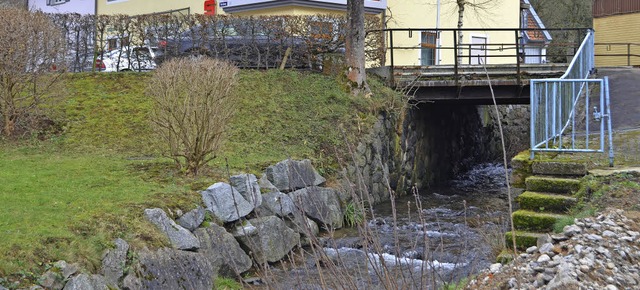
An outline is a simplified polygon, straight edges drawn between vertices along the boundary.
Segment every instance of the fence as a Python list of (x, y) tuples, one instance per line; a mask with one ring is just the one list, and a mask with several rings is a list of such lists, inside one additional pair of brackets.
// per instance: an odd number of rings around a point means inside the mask
[(632, 66), (640, 66), (640, 43), (595, 43), (595, 48), (596, 66), (617, 66), (621, 65)]
[[(589, 31), (569, 66), (565, 74), (559, 78), (549, 79), (534, 79), (530, 80), (531, 98), (531, 158), (533, 159), (536, 152), (605, 152), (605, 132), (608, 131), (610, 165), (613, 166), (613, 154), (608, 79), (588, 79), (594, 67), (594, 46), (593, 31)], [(590, 107), (595, 104), (593, 114), (595, 122), (591, 122)], [(596, 132), (596, 136), (599, 140), (593, 136), (592, 132)]]
[[(52, 21), (65, 33), (68, 49), (65, 58), (68, 69), (75, 72), (94, 70), (96, 57), (101, 58), (108, 52), (126, 47), (151, 46), (160, 55), (158, 62), (173, 57), (200, 54), (229, 60), (241, 67), (260, 68), (271, 68), (278, 67), (288, 55), (287, 67), (314, 67), (321, 64), (324, 53), (344, 52), (346, 19), (338, 15), (242, 17), (221, 15), (147, 15), (135, 16), (117, 15), (111, 16), (103, 15), (51, 14)], [(367, 63), (380, 64), (384, 60), (383, 39), (381, 33), (369, 33), (365, 39)], [(367, 17), (365, 24), (367, 30), (379, 30), (382, 24), (379, 18)], [(122, 53), (123, 57), (129, 57), (130, 53)], [(127, 59), (127, 63), (134, 63), (134, 59)]]

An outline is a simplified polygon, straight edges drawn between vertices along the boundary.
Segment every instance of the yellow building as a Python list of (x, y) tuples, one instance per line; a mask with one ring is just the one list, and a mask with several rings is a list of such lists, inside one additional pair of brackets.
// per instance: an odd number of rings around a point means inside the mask
[(611, 1), (595, 0), (593, 6), (593, 25), (595, 32), (595, 56), (596, 67), (611, 66), (640, 66), (640, 1), (625, 0)]
[[(225, 13), (243, 16), (254, 15), (307, 15), (330, 14), (344, 14), (346, 10), (346, 0), (219, 0), (219, 6)], [(387, 0), (364, 0), (365, 12), (371, 14), (382, 14), (387, 7)]]

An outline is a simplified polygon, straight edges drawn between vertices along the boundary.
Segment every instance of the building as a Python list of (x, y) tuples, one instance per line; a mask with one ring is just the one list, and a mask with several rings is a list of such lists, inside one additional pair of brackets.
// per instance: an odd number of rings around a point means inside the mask
[[(346, 9), (346, 0), (219, 0), (219, 7), (226, 13), (237, 15), (306, 15), (329, 14), (344, 14)], [(371, 14), (383, 14), (387, 7), (387, 0), (365, 0), (365, 12)]]
[(593, 5), (593, 27), (595, 31), (595, 62), (597, 67), (610, 66), (640, 66), (640, 0), (594, 0)]
[(184, 14), (205, 13), (215, 13), (215, 1), (211, 0), (165, 0), (161, 1), (147, 0), (29, 0), (28, 3), (30, 10), (39, 10), (49, 13), (75, 13), (84, 14), (107, 15), (119, 14), (136, 15), (162, 13), (180, 13)]

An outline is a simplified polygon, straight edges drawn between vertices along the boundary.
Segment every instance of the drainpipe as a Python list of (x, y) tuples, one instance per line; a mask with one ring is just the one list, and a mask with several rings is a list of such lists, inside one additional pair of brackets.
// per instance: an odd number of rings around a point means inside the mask
[(438, 65), (440, 64), (440, 51), (441, 43), (439, 27), (440, 21), (440, 0), (437, 0), (437, 6), (436, 25), (436, 60), (435, 64)]

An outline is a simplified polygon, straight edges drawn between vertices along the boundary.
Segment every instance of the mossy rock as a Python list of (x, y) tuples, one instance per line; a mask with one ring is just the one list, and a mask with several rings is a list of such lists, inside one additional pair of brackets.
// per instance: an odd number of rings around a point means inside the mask
[[(525, 250), (532, 246), (536, 246), (538, 238), (545, 234), (539, 233), (528, 232), (520, 231), (516, 231), (516, 246), (518, 250)], [(512, 240), (512, 232), (510, 231), (505, 234), (505, 238), (506, 244), (508, 248), (512, 248), (513, 243)]]
[(533, 175), (532, 170), (532, 165), (533, 161), (529, 159), (530, 155), (530, 151), (526, 150), (513, 157), (511, 161), (511, 166), (512, 168), (510, 182), (513, 187), (521, 188), (525, 188), (525, 182), (526, 178)]
[(557, 220), (565, 216), (562, 215), (545, 213), (539, 213), (531, 211), (523, 210), (518, 210), (512, 214), (514, 226), (518, 230), (531, 231), (544, 232), (548, 232), (552, 231)]
[(530, 191), (541, 192), (546, 192), (566, 194), (570, 194), (574, 193), (579, 190), (580, 185), (580, 181), (575, 179), (533, 176), (529, 176), (531, 177), (526, 178), (526, 190)]
[[(496, 258), (496, 263), (507, 264), (514, 260), (514, 252), (511, 250), (507, 249), (503, 249), (500, 253)], [(512, 245), (511, 237), (510, 235), (509, 237), (508, 244)]]
[(573, 197), (548, 193), (543, 193), (527, 191), (516, 197), (515, 201), (517, 201), (521, 209), (543, 212), (563, 213), (576, 204), (577, 200)]
[(587, 174), (587, 168), (585, 163), (578, 162), (562, 161), (535, 161), (532, 165), (533, 174), (548, 175), (556, 175), (579, 176), (583, 176)]

